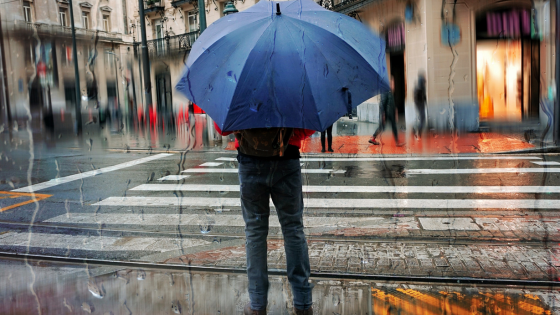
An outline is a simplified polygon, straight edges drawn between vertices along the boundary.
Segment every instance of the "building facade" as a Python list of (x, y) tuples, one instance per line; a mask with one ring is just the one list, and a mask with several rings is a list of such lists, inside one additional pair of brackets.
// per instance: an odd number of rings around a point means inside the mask
[(72, 115), (77, 101), (81, 104), (85, 119), (95, 120), (102, 119), (105, 113), (122, 105), (126, 100), (123, 81), (126, 76), (123, 65), (124, 48), (128, 33), (126, 21), (126, 3), (119, 0), (91, 1), (73, 1), (74, 24), (76, 29), (77, 51), (80, 79), (80, 101), (75, 98), (75, 77), (71, 33), (70, 3), (63, 0), (31, 0), (7, 2), (0, 7), (0, 17), (2, 24), (3, 55), (5, 70), (4, 84), (10, 117), (14, 120), (25, 120), (30, 114), (34, 122), (57, 125), (72, 124)]
[(553, 107), (553, 93), (555, 82), (555, 5), (554, 1), (544, 1), (446, 0), (442, 1), (424, 0), (388, 0), (384, 1), (354, 0), (330, 2), (323, 0), (322, 5), (330, 9), (355, 17), (386, 38), (387, 47), (387, 66), (396, 83), (395, 99), (400, 112), (406, 115), (407, 125), (413, 125), (416, 117), (413, 94), (419, 73), (424, 73), (427, 78), (428, 117), (430, 126), (437, 129), (477, 130), (487, 122), (504, 122), (515, 124), (530, 121), (540, 121), (543, 126), (551, 122)]
[[(395, 99), (400, 113), (405, 116), (410, 128), (416, 120), (413, 93), (419, 73), (424, 73), (427, 79), (428, 119), (431, 128), (441, 129), (478, 130), (485, 122), (500, 121), (519, 123), (538, 120), (543, 126), (551, 122), (555, 59), (555, 6), (553, 1), (531, 0), (443, 0), (318, 0), (319, 5), (356, 18), (386, 39), (387, 66), (396, 83)], [(199, 10), (204, 9), (208, 25), (222, 17), (226, 2), (222, 0), (206, 0), (203, 8), (199, 8), (197, 0), (143, 0), (145, 16), (140, 18), (138, 0), (74, 0), (74, 18), (77, 34), (82, 112), (86, 115), (99, 114), (99, 119), (116, 112), (141, 119), (144, 114), (153, 115), (157, 124), (164, 124), (188, 111), (200, 112), (188, 100), (174, 90), (191, 48), (199, 33)], [(32, 116), (43, 116), (44, 111), (70, 118), (75, 103), (74, 72), (69, 22), (69, 4), (63, 0), (21, 1), (7, 3), (0, 7), (2, 26), (3, 57), (5, 61), (5, 93), (12, 117), (24, 117), (30, 111)], [(151, 76), (152, 107), (145, 106), (140, 41), (140, 21), (143, 17), (146, 27)], [(376, 121), (378, 116), (378, 97), (359, 105), (358, 119)], [(256, 0), (234, 1), (237, 10), (241, 11), (255, 4)]]

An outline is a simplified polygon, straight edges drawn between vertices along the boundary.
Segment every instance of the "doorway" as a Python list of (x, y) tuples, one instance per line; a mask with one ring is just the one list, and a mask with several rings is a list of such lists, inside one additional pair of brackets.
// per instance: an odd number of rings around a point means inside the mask
[(400, 114), (404, 114), (405, 108), (405, 97), (406, 93), (405, 78), (405, 61), (404, 50), (399, 52), (394, 52), (390, 53), (389, 57), (390, 69), (390, 74), (393, 78), (394, 82), (394, 87), (395, 89), (393, 93), (396, 107), (399, 113)]

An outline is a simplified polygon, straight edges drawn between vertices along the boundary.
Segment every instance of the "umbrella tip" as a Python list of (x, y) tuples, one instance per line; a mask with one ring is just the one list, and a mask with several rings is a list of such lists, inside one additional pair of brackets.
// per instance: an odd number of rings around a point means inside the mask
[(280, 6), (280, 4), (278, 3), (276, 3), (276, 15), (281, 15)]

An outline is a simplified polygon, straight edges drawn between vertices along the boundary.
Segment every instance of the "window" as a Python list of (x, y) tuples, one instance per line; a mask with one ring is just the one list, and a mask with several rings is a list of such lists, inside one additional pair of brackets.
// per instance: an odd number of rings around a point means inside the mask
[(23, 4), (24, 17), (26, 22), (29, 23), (33, 22), (32, 4), (30, 2), (26, 1), (24, 1)]
[(59, 19), (60, 25), (66, 27), (68, 26), (67, 15), (67, 10), (63, 8), (60, 8), (59, 13)]
[(106, 58), (105, 65), (106, 69), (108, 69), (112, 70), (114, 67), (115, 57), (114, 52), (110, 49), (105, 49), (105, 54)]
[(198, 15), (196, 11), (192, 11), (188, 13), (188, 32), (193, 32), (198, 30), (198, 26), (197, 17)]
[(110, 18), (109, 15), (103, 15), (103, 31), (108, 32), (112, 31), (111, 30), (110, 22)]
[(85, 29), (90, 29), (89, 14), (89, 12), (86, 12), (82, 11), (82, 27)]

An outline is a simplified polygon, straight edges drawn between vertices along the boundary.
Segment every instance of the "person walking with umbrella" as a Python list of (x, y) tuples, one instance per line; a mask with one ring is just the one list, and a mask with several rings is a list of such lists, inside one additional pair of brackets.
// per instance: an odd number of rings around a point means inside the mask
[(397, 121), (397, 117), (398, 113), (396, 108), (393, 94), (394, 88), (394, 80), (392, 76), (390, 79), (390, 86), (391, 90), (381, 95), (380, 110), (380, 120), (379, 125), (377, 129), (374, 133), (372, 137), (368, 142), (375, 145), (381, 144), (377, 141), (377, 137), (382, 133), (385, 128), (387, 121), (391, 124), (393, 134), (395, 141), (396, 146), (400, 147), (404, 145), (404, 143), (400, 143), (398, 138)]
[(193, 45), (182, 76), (175, 88), (211, 116), (221, 134), (234, 133), (236, 137), (242, 210), (245, 224), (249, 301), (244, 310), (245, 315), (266, 315), (268, 287), (267, 260), (267, 242), (271, 198), (275, 206), (282, 230), (286, 255), (286, 272), (292, 288), (295, 315), (313, 315), (309, 257), (303, 226), (303, 208), (301, 166), (299, 161), (301, 142), (315, 131), (324, 130), (365, 100), (389, 89), (385, 58), (385, 42), (360, 22), (347, 16), (327, 10), (310, 0), (279, 1), (262, 1), (241, 12), (232, 14), (215, 22), (203, 32)]

